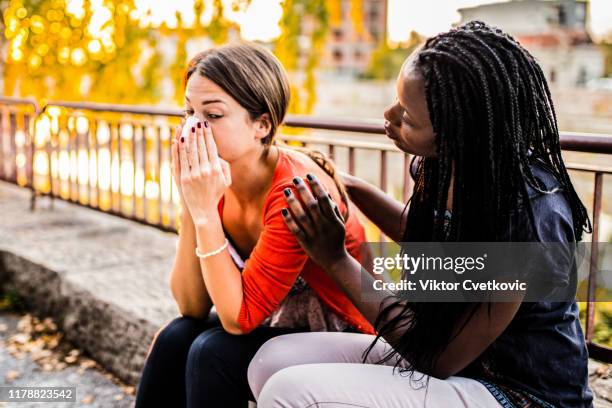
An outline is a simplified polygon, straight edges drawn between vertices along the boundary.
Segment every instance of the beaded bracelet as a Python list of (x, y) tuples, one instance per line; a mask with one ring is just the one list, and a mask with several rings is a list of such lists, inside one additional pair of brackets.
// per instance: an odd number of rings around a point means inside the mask
[(221, 247), (214, 251), (202, 254), (196, 246), (195, 252), (197, 257), (203, 259), (216, 255), (220, 253), (225, 249), (227, 248), (229, 242), (228, 241), (226, 237), (224, 244)]

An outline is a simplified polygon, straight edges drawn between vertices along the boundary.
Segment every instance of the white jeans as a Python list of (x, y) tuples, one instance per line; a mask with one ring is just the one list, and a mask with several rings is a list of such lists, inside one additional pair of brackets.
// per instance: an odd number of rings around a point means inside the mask
[(382, 408), (418, 407), (445, 408), (474, 407), (499, 408), (499, 403), (479, 381), (461, 377), (451, 377), (445, 380), (424, 376), (417, 372), (412, 378), (393, 370), (393, 360), (384, 365), (375, 364), (389, 349), (389, 345), (382, 341), (378, 342), (369, 355), (366, 364), (362, 364), (362, 354), (376, 337), (369, 335), (354, 333), (322, 332), (311, 332), (278, 336), (264, 343), (251, 361), (248, 371), (249, 384), (257, 401), (258, 408), (355, 407)]

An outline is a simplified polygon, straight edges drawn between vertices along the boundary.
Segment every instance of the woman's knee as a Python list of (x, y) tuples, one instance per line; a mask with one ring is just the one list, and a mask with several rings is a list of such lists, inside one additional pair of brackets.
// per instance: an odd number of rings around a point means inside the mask
[(174, 319), (164, 326), (155, 334), (150, 351), (154, 348), (161, 348), (167, 351), (171, 350), (187, 352), (195, 337), (201, 332), (203, 322), (200, 320), (188, 317), (181, 316)]
[(160, 388), (165, 389), (170, 393), (184, 393), (184, 376), (187, 354), (192, 342), (206, 326), (203, 322), (196, 319), (185, 317), (178, 317), (168, 323), (157, 332), (150, 346), (138, 389), (137, 406), (150, 406), (154, 404), (162, 404), (162, 400), (167, 397), (161, 397)]
[(259, 408), (277, 408), (281, 407), (286, 408), (301, 408), (307, 406), (314, 401), (313, 396), (310, 389), (306, 390), (304, 381), (305, 381), (302, 370), (302, 366), (293, 366), (284, 368), (278, 371), (271, 376), (256, 396), (257, 403)]
[(293, 363), (287, 359), (289, 354), (294, 354), (296, 350), (295, 334), (288, 334), (275, 337), (269, 340), (262, 345), (251, 361), (248, 368), (247, 374), (249, 385), (254, 396), (257, 398), (268, 379), (277, 372)]
[(278, 336), (264, 343), (251, 361), (248, 371), (249, 384), (255, 397), (258, 396), (268, 379), (277, 372), (287, 367), (296, 365), (318, 363), (358, 363), (362, 361), (362, 354), (375, 337), (357, 333), (329, 332), (305, 332)]
[(224, 341), (225, 333), (223, 329), (219, 328), (212, 328), (201, 333), (195, 338), (190, 346), (187, 358), (187, 367), (188, 377), (197, 377), (201, 372), (206, 371), (210, 372), (215, 365), (223, 365), (224, 353), (231, 352), (226, 350), (227, 346)]

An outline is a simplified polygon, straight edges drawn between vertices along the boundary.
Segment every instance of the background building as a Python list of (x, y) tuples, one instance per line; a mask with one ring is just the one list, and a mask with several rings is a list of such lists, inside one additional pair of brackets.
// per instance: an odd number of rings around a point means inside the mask
[(387, 22), (387, 0), (363, 0), (361, 7), (363, 15), (362, 29), (356, 26), (352, 15), (355, 2), (350, 0), (342, 0), (340, 5), (341, 11), (339, 23), (331, 25), (325, 52), (321, 67), (339, 74), (351, 76), (363, 73), (367, 67), (372, 53), (385, 37)]
[(473, 20), (480, 20), (503, 29), (512, 35), (538, 59), (550, 84), (559, 87), (583, 87), (588, 81), (604, 76), (605, 58), (598, 46), (594, 44), (587, 30), (587, 12), (588, 2), (583, 0), (512, 0), (508, 2), (487, 4), (459, 9), (461, 23)]

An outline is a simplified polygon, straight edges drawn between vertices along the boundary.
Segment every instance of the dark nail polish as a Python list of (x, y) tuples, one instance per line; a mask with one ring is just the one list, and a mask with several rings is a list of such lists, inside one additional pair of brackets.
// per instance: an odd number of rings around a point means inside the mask
[(306, 175), (306, 176), (309, 181), (313, 181), (314, 179), (314, 178), (310, 173)]
[(207, 129), (209, 126), (209, 125), (208, 121), (206, 121), (205, 120), (204, 125)]
[(284, 193), (286, 197), (289, 197), (291, 194), (291, 192), (289, 188), (285, 188), (287, 189), (284, 189)]
[(288, 210), (285, 208), (284, 207), (281, 211), (283, 216), (287, 216), (288, 214)]
[(194, 133), (195, 131), (195, 127), (191, 127), (191, 132)]
[(298, 177), (296, 177), (293, 179), (293, 183), (296, 185), (298, 185), (301, 181), (302, 180)]
[(184, 143), (184, 137), (181, 137), (180, 139), (181, 143)]
[(201, 122), (197, 122), (197, 128), (200, 129), (202, 125), (201, 126)]

